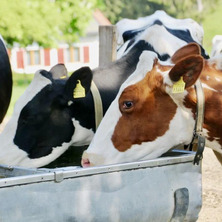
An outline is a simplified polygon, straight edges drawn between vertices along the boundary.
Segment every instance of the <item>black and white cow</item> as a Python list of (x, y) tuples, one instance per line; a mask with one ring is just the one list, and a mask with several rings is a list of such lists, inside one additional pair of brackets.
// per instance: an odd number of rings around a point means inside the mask
[[(33, 80), (24, 93), (15, 104), (13, 115), (1, 134), (0, 135), (0, 164), (18, 165), (28, 167), (39, 167), (44, 166), (56, 159), (72, 145), (78, 146), (89, 145), (96, 129), (95, 122), (95, 115), (93, 99), (90, 89), (92, 78), (100, 92), (104, 113), (116, 95), (122, 82), (135, 70), (140, 54), (146, 46), (143, 41), (139, 46), (133, 49), (124, 57), (106, 67), (97, 69), (92, 71), (87, 67), (83, 67), (73, 73), (69, 78), (63, 79), (54, 79), (51, 73), (44, 70), (36, 72)], [(84, 86), (85, 96), (78, 98), (74, 98), (75, 89), (78, 89), (80, 83), (83, 88)]]
[[(76, 146), (81, 146), (88, 145), (91, 141), (94, 135), (96, 129), (95, 118), (95, 109), (92, 95), (90, 88), (92, 79), (98, 89), (101, 97), (104, 114), (115, 98), (121, 85), (135, 70), (141, 54), (144, 50), (152, 51), (156, 52), (161, 60), (170, 60), (171, 54), (187, 43), (184, 39), (190, 39), (191, 37), (188, 32), (183, 32), (179, 29), (171, 32), (162, 24), (154, 22), (154, 24), (149, 27), (144, 31), (144, 35), (140, 36), (121, 58), (106, 67), (96, 69), (92, 71), (86, 66), (76, 71), (67, 79), (53, 79), (50, 73), (43, 70), (35, 74), (35, 77), (23, 96), (16, 102), (14, 113), (11, 120), (5, 128), (3, 132), (0, 136), (0, 164), (4, 164), (17, 165), (29, 167), (39, 167), (44, 166), (61, 156), (71, 145)], [(177, 35), (178, 31), (182, 35)]]
[(222, 35), (215, 35), (212, 40), (212, 46), (211, 57), (221, 56), (222, 54)]
[(9, 104), (10, 104), (12, 89), (12, 75), (11, 68), (8, 55), (7, 52), (4, 42), (4, 41), (0, 35), (0, 123), (2, 122), (8, 109)]
[(141, 31), (153, 25), (156, 21), (160, 21), (163, 24), (170, 29), (175, 30), (189, 30), (190, 34), (195, 41), (200, 44), (201, 44), (203, 40), (203, 36), (204, 32), (202, 26), (200, 26), (197, 22), (192, 19), (188, 18), (184, 19), (177, 19), (170, 16), (164, 11), (160, 10), (155, 11), (152, 15), (150, 15), (145, 17), (141, 17), (137, 19), (131, 19), (125, 18), (116, 23), (118, 33), (117, 34), (117, 45), (119, 46), (123, 45), (126, 41), (131, 39)]
[[(170, 16), (163, 11), (158, 10), (154, 14), (144, 17), (139, 18), (135, 20), (133, 19), (122, 19), (116, 24), (117, 28), (117, 58), (119, 58), (126, 54), (133, 47), (142, 39), (147, 40), (151, 47), (156, 47), (152, 50), (159, 53), (158, 57), (162, 60), (166, 60), (173, 55), (174, 52), (180, 48), (182, 44), (185, 45), (191, 42), (195, 42), (200, 45), (201, 50), (201, 54), (206, 58), (210, 58), (202, 47), (203, 36), (204, 32), (202, 27), (195, 21), (189, 18), (185, 19), (176, 19)], [(161, 40), (157, 42), (155, 38), (156, 36), (158, 39), (158, 35), (162, 35), (164, 36)], [(166, 32), (169, 37), (171, 34), (171, 43), (165, 36)], [(179, 45), (177, 40), (176, 41), (173, 39), (180, 39)], [(158, 25), (161, 26), (157, 29), (154, 27)], [(154, 30), (150, 31), (150, 27), (153, 27)], [(166, 45), (163, 47), (164, 43)]]

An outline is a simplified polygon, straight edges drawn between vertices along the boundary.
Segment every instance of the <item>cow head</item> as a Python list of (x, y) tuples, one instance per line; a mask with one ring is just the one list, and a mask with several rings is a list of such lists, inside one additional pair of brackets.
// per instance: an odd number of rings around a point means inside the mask
[(144, 52), (141, 56), (136, 70), (122, 86), (116, 98), (111, 105), (101, 123), (90, 145), (83, 155), (82, 160), (82, 167), (132, 161), (146, 159), (156, 158), (176, 145), (181, 144), (187, 144), (191, 141), (193, 129), (195, 123), (191, 109), (187, 108), (184, 104), (184, 100), (188, 93), (198, 78), (203, 68), (204, 62), (203, 58), (199, 55), (192, 55), (181, 58), (178, 54), (174, 57), (175, 65), (163, 63), (157, 60), (156, 55), (150, 52)]
[[(154, 51), (158, 54), (158, 58), (164, 61), (168, 60), (173, 54), (176, 50), (188, 43), (193, 42), (198, 43), (201, 48), (201, 53), (204, 58), (208, 59), (209, 57), (207, 53), (201, 45), (203, 37), (203, 29), (198, 23), (191, 19), (176, 19), (170, 16), (163, 11), (156, 11), (154, 14), (144, 17), (139, 18), (135, 20), (129, 19), (123, 19), (119, 21), (116, 25), (117, 29), (117, 58), (119, 58), (126, 54), (129, 50), (137, 45), (141, 40), (145, 41), (148, 45), (148, 50)], [(158, 34), (161, 33), (161, 35)]]
[[(47, 164), (62, 154), (73, 143), (78, 143), (78, 135), (74, 135), (76, 127), (81, 128), (77, 118), (75, 120), (75, 107), (82, 104), (80, 103), (85, 100), (89, 92), (92, 78), (92, 72), (88, 67), (84, 67), (74, 72), (70, 77), (65, 79), (53, 78), (56, 74), (58, 78), (58, 71), (62, 73), (60, 76), (66, 74), (60, 65), (50, 71), (41, 70), (36, 73), (34, 79), (25, 92), (16, 103), (13, 114), (11, 119), (0, 136), (1, 146), (0, 150), (11, 150), (13, 155), (8, 155), (4, 157), (0, 158), (0, 163), (38, 167)], [(88, 137), (92, 137), (93, 133), (91, 129), (86, 129), (86, 135), (79, 129), (82, 133), (81, 137), (86, 136), (86, 142)], [(11, 156), (15, 156), (17, 155), (16, 160), (10, 160)], [(85, 130), (83, 126), (81, 130)]]

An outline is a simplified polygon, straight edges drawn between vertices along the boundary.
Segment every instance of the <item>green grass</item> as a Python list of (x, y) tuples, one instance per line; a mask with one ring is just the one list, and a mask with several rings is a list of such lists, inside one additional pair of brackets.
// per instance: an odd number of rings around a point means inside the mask
[(219, 0), (215, 11), (211, 14), (206, 15), (206, 18), (203, 23), (204, 33), (203, 45), (209, 54), (211, 53), (212, 45), (212, 38), (216, 35), (222, 35), (222, 0)]
[(34, 74), (17, 74), (13, 73), (13, 87), (11, 100), (9, 108), (7, 112), (6, 116), (9, 117), (12, 115), (15, 103), (18, 99), (24, 92), (28, 85), (29, 85), (33, 78)]

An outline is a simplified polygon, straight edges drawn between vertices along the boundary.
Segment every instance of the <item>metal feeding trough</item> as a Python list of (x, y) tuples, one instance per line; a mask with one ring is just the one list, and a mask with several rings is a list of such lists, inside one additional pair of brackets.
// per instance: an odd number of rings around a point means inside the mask
[(133, 221), (137, 222), (150, 221), (154, 222), (167, 221), (196, 221), (202, 204), (202, 200), (201, 165), (193, 165), (194, 152), (172, 151), (171, 156), (166, 156), (153, 160), (111, 165), (84, 169), (80, 167), (69, 167), (50, 169), (43, 168), (37, 169), (31, 169), (16, 167), (12, 167), (0, 165), (0, 222), (57, 222), (89, 222), (93, 221), (100, 222), (108, 221), (113, 222), (120, 222)]

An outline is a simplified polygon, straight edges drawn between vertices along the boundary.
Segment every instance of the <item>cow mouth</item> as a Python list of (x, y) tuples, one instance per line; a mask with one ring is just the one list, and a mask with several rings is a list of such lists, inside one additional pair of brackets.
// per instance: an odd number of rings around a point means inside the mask
[(91, 166), (90, 162), (88, 158), (83, 158), (81, 162), (82, 167), (85, 168), (90, 167)]

